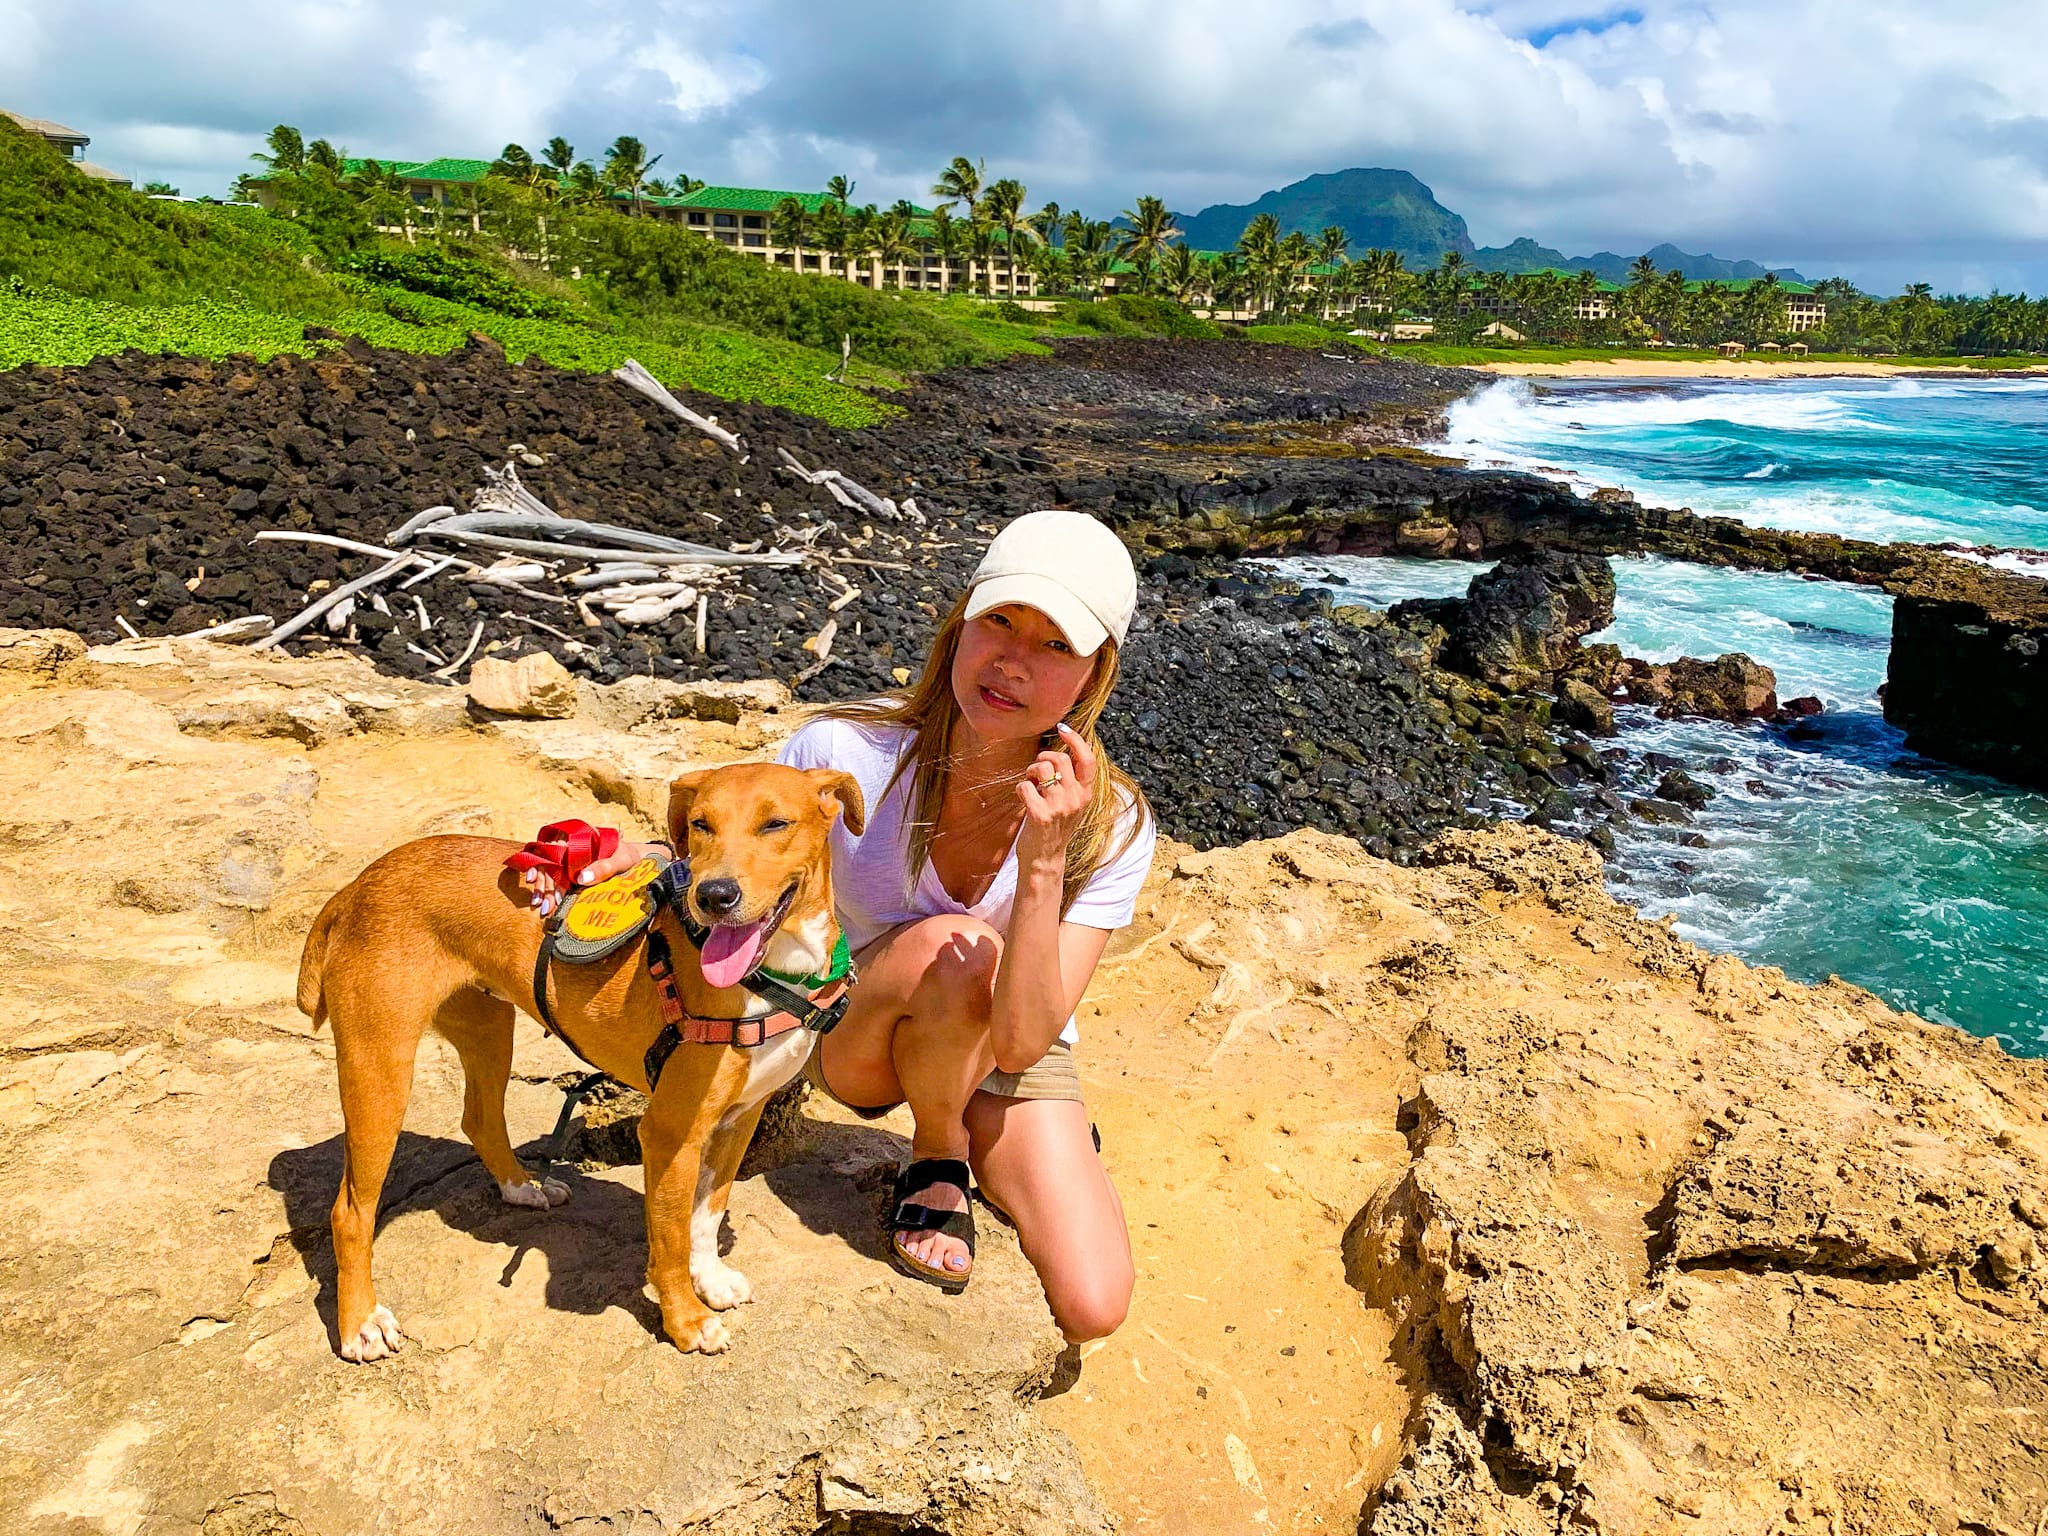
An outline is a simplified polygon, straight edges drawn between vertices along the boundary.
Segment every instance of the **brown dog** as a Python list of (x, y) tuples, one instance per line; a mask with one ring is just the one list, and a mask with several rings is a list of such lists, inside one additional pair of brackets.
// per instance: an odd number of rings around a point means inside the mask
[[(464, 1129), (508, 1203), (545, 1209), (569, 1198), (566, 1185), (535, 1182), (513, 1152), (503, 1110), (513, 1051), (514, 1005), (534, 1013), (533, 982), (544, 922), (505, 860), (517, 845), (486, 837), (442, 836), (413, 841), (385, 854), (327, 902), (310, 930), (302, 959), (297, 1003), (315, 1022), (332, 1021), (345, 1126), (343, 1178), (331, 1220), (338, 1271), (338, 1352), (359, 1363), (395, 1353), (402, 1339), (391, 1311), (377, 1302), (370, 1261), (378, 1202), (407, 1107), (417, 1046), (430, 1025), (455, 1044), (465, 1071)], [(833, 910), (828, 835), (837, 814), (858, 834), (865, 818), (858, 784), (846, 773), (750, 763), (688, 774), (671, 786), (668, 834), (691, 861), (687, 908), (708, 933), (702, 958), (668, 911), (655, 920), (675, 959), (675, 983), (687, 1014), (714, 1019), (764, 1015), (770, 1006), (736, 983), (757, 963), (797, 976), (826, 970), (839, 935)], [(652, 1281), (668, 1337), (682, 1349), (718, 1353), (730, 1341), (714, 1312), (752, 1299), (747, 1277), (720, 1261), (716, 1238), (734, 1175), (768, 1096), (800, 1072), (815, 1036), (797, 1027), (755, 1048), (682, 1043), (667, 1058), (640, 1126)], [(594, 964), (552, 966), (550, 996), (555, 1022), (578, 1051), (615, 1079), (647, 1091), (645, 1056), (664, 1024), (657, 987), (636, 943)]]

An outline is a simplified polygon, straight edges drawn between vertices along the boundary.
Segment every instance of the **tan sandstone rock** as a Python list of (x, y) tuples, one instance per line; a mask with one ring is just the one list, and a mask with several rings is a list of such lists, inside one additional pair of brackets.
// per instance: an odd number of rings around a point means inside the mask
[(487, 656), (473, 663), (468, 684), (469, 697), (478, 707), (494, 713), (529, 718), (561, 719), (575, 715), (578, 703), (575, 680), (563, 665), (547, 652), (535, 652), (510, 662)]

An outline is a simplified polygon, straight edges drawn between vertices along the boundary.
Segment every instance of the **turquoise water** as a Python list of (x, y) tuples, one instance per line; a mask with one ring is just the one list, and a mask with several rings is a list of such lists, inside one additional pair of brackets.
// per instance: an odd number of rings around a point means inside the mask
[[(1867, 589), (1637, 557), (1617, 561), (1617, 618), (1601, 638), (1652, 661), (1742, 649), (1777, 671), (1780, 697), (1817, 694), (1828, 706), (1805, 730), (1657, 720), (1646, 711), (1623, 709), (1623, 741), (1634, 753), (1669, 752), (1718, 793), (1691, 827), (1618, 827), (1611, 889), (1652, 917), (1673, 913), (1683, 937), (1814, 981), (1834, 972), (1910, 1009), (2033, 1054), (2048, 1054), (2048, 798), (1912, 755), (1880, 713), (1890, 631), (1890, 598)], [(1497, 439), (1453, 444), (1472, 457), (1557, 466), (1593, 483), (1629, 485), (1646, 501), (1867, 537), (2048, 546), (2048, 432), (2048, 385), (1945, 384), (1936, 392), (1794, 382), (1653, 392), (1629, 388), (1571, 389), (1564, 404), (1520, 390), (1453, 410), (1452, 433), (1484, 417), (1501, 428)], [(1381, 606), (1404, 597), (1462, 594), (1479, 565), (1423, 560), (1308, 557), (1271, 563), (1293, 578)], [(1895, 466), (1876, 443), (1904, 443)], [(1736, 484), (1763, 462), (1782, 469)]]
[(1447, 422), (1448, 450), (1481, 460), (1562, 471), (1583, 484), (1624, 486), (1649, 503), (1735, 517), (1752, 524), (1912, 542), (2048, 547), (2048, 378), (1968, 380), (1889, 378), (1638, 384), (1502, 381), (1454, 405)]

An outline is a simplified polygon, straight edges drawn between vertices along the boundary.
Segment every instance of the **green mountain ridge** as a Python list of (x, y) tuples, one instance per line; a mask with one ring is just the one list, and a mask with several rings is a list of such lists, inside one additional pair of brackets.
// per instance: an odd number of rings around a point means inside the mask
[[(1243, 205), (1216, 204), (1195, 213), (1174, 215), (1188, 245), (1199, 250), (1230, 249), (1257, 215), (1272, 214), (1285, 234), (1298, 230), (1313, 237), (1330, 224), (1345, 229), (1353, 255), (1367, 248), (1396, 249), (1411, 268), (1435, 266), (1447, 251), (1455, 251), (1480, 269), (1514, 274), (1547, 269), (1590, 270), (1606, 281), (1625, 283), (1633, 257), (1606, 251), (1576, 258), (1524, 236), (1503, 247), (1476, 248), (1463, 217), (1439, 203), (1429, 187), (1407, 171), (1382, 168), (1353, 168), (1308, 176)], [(1768, 268), (1754, 261), (1686, 252), (1667, 242), (1648, 251), (1660, 271), (1679, 270), (1688, 281), (1728, 281), (1760, 278), (1773, 271), (1783, 280), (1810, 281), (1792, 268)]]
[[(1604, 281), (1626, 284), (1634, 258), (1604, 250), (1589, 256), (1571, 257), (1524, 236), (1503, 247), (1482, 247), (1471, 257), (1473, 265), (1483, 270), (1514, 274), (1553, 269), (1569, 271), (1591, 270)], [(1679, 270), (1688, 281), (1734, 281), (1758, 279), (1774, 273), (1781, 280), (1805, 283), (1812, 281), (1791, 267), (1769, 268), (1748, 259), (1727, 260), (1708, 254), (1692, 254), (1666, 241), (1647, 252), (1660, 271)]]
[(1279, 222), (1283, 233), (1299, 230), (1313, 236), (1329, 224), (1344, 228), (1354, 252), (1369, 248), (1396, 249), (1411, 266), (1434, 265), (1448, 249), (1470, 258), (1476, 250), (1462, 217), (1438, 204), (1430, 188), (1405, 170), (1354, 168), (1338, 172), (1312, 175), (1244, 205), (1216, 204), (1197, 213), (1174, 215), (1188, 245), (1198, 250), (1232, 248), (1253, 218), (1270, 212)]

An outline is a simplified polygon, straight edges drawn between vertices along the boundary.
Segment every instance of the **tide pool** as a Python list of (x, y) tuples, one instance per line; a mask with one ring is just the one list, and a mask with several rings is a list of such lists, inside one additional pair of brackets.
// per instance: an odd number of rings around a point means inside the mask
[[(1812, 981), (1836, 973), (1924, 1016), (1997, 1038), (2017, 1053), (2048, 1054), (2048, 798), (1906, 753), (1901, 734), (1883, 722), (1877, 696), (1889, 653), (1890, 599), (1877, 591), (1772, 574), (1725, 571), (1654, 558), (1616, 559), (1617, 622), (1598, 636), (1650, 661), (1742, 650), (1775, 669), (1781, 697), (1818, 694), (1829, 709), (1797, 733), (1769, 726), (1658, 720), (1647, 710), (1623, 708), (1621, 742), (1637, 756), (1654, 751), (1677, 757), (1717, 793), (1689, 828), (1631, 822), (1618, 827), (1609, 889), (1651, 918), (1674, 913), (1682, 937)], [(1260, 563), (1289, 579), (1379, 607), (1410, 597), (1461, 595), (1483, 565), (1437, 560), (1304, 557)], [(1704, 848), (1680, 841), (1689, 832), (1704, 836)]]

